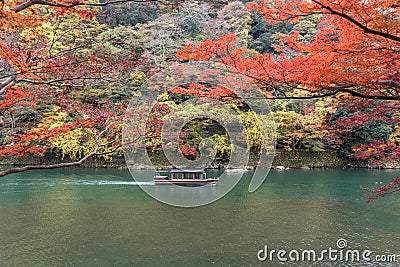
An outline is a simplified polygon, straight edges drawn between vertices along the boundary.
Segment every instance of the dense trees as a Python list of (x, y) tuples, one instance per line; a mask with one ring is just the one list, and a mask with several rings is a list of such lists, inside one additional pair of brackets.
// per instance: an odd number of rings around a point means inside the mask
[[(313, 99), (322, 97), (335, 99), (331, 102), (332, 110), (326, 114), (331, 122), (321, 124), (318, 130), (325, 129), (332, 139), (346, 155), (365, 160), (371, 159), (370, 164), (376, 166), (389, 166), (399, 158), (398, 126), (400, 91), (399, 54), (400, 42), (398, 22), (399, 12), (397, 1), (370, 1), (366, 2), (342, 1), (312, 1), (266, 1), (248, 3), (248, 7), (263, 14), (266, 21), (263, 25), (281, 25), (285, 21), (291, 21), (292, 27), (278, 34), (271, 40), (272, 34), (267, 35), (257, 28), (250, 32), (258, 39), (264, 37), (268, 46), (264, 48), (255, 42), (253, 47), (264, 54), (255, 54), (238, 43), (234, 35), (191, 45), (180, 51), (177, 56), (182, 60), (214, 60), (233, 67), (239, 72), (255, 79), (264, 91), (266, 97), (273, 99)], [(302, 119), (306, 113), (299, 114), (290, 110), (280, 110), (287, 113), (282, 116), (282, 126), (290, 127), (285, 135), (284, 128), (277, 132), (293, 140), (285, 140), (293, 149), (304, 136)], [(257, 27), (262, 23), (258, 22)]]
[[(1, 130), (0, 161), (17, 157), (40, 156), (58, 151), (65, 161), (81, 164), (86, 157), (97, 155), (105, 157), (117, 152), (121, 144), (119, 132), (125, 107), (137, 88), (151, 75), (179, 61), (218, 61), (255, 80), (270, 102), (277, 125), (278, 148), (323, 150), (336, 148), (346, 156), (368, 161), (371, 167), (388, 167), (398, 164), (400, 152), (399, 103), (400, 98), (399, 7), (397, 0), (377, 1), (312, 0), (241, 2), (207, 1), (174, 1), (165, 3), (157, 1), (110, 1), (106, 2), (54, 1), (1, 1), (0, 20), (0, 124)], [(252, 116), (238, 100), (224, 95), (227, 91), (205, 89), (195, 84), (171, 90), (163, 101), (172, 107), (183, 100), (198, 95), (213, 97), (228, 102), (236, 108), (246, 122)], [(188, 137), (184, 142), (186, 154), (195, 155), (199, 137), (195, 123), (186, 127)], [(216, 130), (210, 135), (218, 145), (219, 156), (224, 157), (229, 154), (229, 141), (223, 132)], [(254, 138), (253, 149), (259, 148)]]
[[(135, 52), (129, 48), (122, 52), (103, 45), (101, 38), (97, 40), (93, 38), (101, 33), (105, 26), (98, 23), (94, 16), (101, 10), (95, 6), (103, 5), (98, 3), (29, 1), (25, 2), (2, 1), (0, 13), (0, 60), (1, 64), (0, 75), (0, 111), (4, 124), (1, 130), (0, 161), (22, 157), (41, 156), (58, 149), (63, 156), (67, 155), (76, 162), (56, 164), (50, 167), (78, 165), (91, 156), (98, 155), (104, 156), (114, 151), (120, 145), (118, 123), (124, 110), (124, 103), (114, 103), (109, 97), (110, 84), (121, 84), (124, 74), (137, 64)], [(46, 166), (29, 166), (15, 171), (22, 171), (26, 169), (45, 167)], [(8, 170), (0, 173), (4, 175), (14, 171)]]

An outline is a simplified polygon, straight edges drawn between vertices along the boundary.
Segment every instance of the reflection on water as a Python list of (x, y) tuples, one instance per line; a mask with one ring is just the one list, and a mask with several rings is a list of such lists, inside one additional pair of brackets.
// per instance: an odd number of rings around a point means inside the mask
[[(278, 262), (258, 262), (256, 253), (266, 245), (273, 249), (308, 249), (321, 250), (336, 246), (337, 239), (345, 238), (350, 249), (369, 249), (381, 254), (399, 253), (400, 242), (399, 195), (394, 194), (375, 203), (368, 204), (362, 197), (363, 193), (358, 187), (373, 185), (377, 182), (388, 182), (394, 176), (400, 176), (400, 171), (327, 170), (271, 172), (261, 188), (254, 193), (248, 194), (249, 174), (226, 196), (213, 204), (198, 208), (176, 208), (157, 202), (143, 192), (132, 179), (127, 171), (107, 170), (67, 169), (67, 170), (27, 172), (2, 178), (0, 182), (0, 265), (11, 266), (233, 266), (284, 266)], [(319, 262), (315, 263), (285, 263), (290, 266), (397, 266), (377, 264), (338, 262)], [(144, 171), (137, 175), (147, 175)]]

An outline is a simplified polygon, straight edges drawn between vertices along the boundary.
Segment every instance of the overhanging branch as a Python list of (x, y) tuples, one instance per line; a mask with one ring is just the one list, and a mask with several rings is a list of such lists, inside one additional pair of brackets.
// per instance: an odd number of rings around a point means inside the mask
[(331, 14), (336, 15), (352, 23), (363, 30), (367, 33), (379, 36), (395, 41), (400, 42), (400, 37), (386, 32), (383, 32), (372, 29), (364, 25), (360, 22), (358, 21), (354, 18), (342, 12), (337, 11), (332, 8), (332, 7), (325, 5), (322, 3), (316, 0), (312, 0), (312, 2), (313, 2), (320, 6), (324, 9), (328, 10)]
[(93, 151), (93, 152), (84, 157), (78, 161), (72, 162), (55, 164), (45, 165), (29, 165), (22, 167), (13, 168), (5, 170), (0, 172), (0, 177), (8, 175), (13, 173), (24, 172), (29, 170), (48, 169), (64, 168), (65, 167), (79, 166), (83, 164), (86, 160), (94, 156), (94, 154), (95, 156), (97, 151)]
[(0, 83), (0, 96), (6, 92), (7, 88), (13, 85), (14, 85), (15, 81), (15, 76), (11, 76), (7, 78), (7, 79)]
[(107, 1), (103, 3), (90, 2), (86, 2), (74, 1), (68, 4), (69, 3), (59, 3), (50, 1), (38, 0), (29, 0), (19, 5), (12, 9), (15, 12), (19, 12), (34, 5), (42, 5), (55, 7), (70, 8), (76, 7), (79, 6), (97, 6), (97, 7), (110, 5), (113, 4), (131, 2), (141, 3), (156, 2), (160, 2), (157, 0), (117, 0)]
[(102, 147), (102, 144), (99, 144), (99, 141), (100, 137), (114, 124), (110, 124), (102, 131), (95, 137), (95, 142), (96, 144), (94, 150), (90, 153), (78, 161), (72, 162), (54, 164), (44, 165), (29, 165), (21, 167), (11, 168), (0, 172), (0, 177), (1, 177), (14, 173), (24, 172), (29, 170), (48, 169), (53, 169), (69, 167), (78, 166), (82, 165), (85, 161), (94, 156), (100, 155), (104, 155), (113, 153), (121, 147), (121, 145), (117, 146), (111, 150), (100, 153), (98, 153), (100, 147)]

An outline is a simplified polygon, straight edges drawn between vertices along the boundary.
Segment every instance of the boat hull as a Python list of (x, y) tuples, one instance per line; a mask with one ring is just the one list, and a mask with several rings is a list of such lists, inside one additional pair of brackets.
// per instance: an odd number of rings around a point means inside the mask
[(197, 186), (210, 185), (214, 185), (220, 180), (218, 179), (168, 179), (158, 178), (154, 178), (154, 183), (157, 185), (171, 185), (171, 184), (183, 186)]

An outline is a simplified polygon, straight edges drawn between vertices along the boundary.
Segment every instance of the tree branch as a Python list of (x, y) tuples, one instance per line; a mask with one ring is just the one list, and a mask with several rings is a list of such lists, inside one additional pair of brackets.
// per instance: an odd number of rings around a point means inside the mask
[(84, 2), (74, 1), (69, 4), (65, 3), (58, 3), (49, 1), (39, 0), (29, 0), (19, 5), (12, 9), (15, 12), (19, 12), (34, 5), (42, 5), (55, 7), (72, 8), (78, 6), (105, 6), (113, 4), (129, 2), (143, 3), (152, 2), (159, 2), (159, 0), (113, 0), (111, 1), (109, 0), (103, 3), (89, 2)]
[(22, 167), (13, 168), (3, 171), (0, 172), (0, 177), (8, 175), (13, 173), (24, 172), (29, 170), (48, 169), (64, 168), (65, 167), (79, 166), (81, 165), (88, 159), (97, 154), (97, 150), (96, 150), (91, 153), (79, 160), (80, 161), (65, 163), (54, 164), (48, 165), (29, 165)]
[[(383, 100), (400, 100), (400, 95), (386, 95), (364, 94), (349, 88), (354, 88), (354, 85), (344, 85), (340, 86), (337, 86), (321, 88), (319, 89), (329, 91), (329, 92), (311, 95), (299, 96), (288, 96), (284, 94), (284, 96), (267, 97), (266, 96), (262, 98), (269, 99), (309, 99), (322, 98), (326, 97), (333, 96), (341, 92), (348, 93), (353, 96), (362, 98), (366, 99)], [(231, 73), (238, 73), (255, 80), (267, 86), (272, 86), (268, 82), (260, 79), (252, 75), (239, 71), (236, 65), (234, 67), (237, 71)], [(277, 90), (277, 86), (273, 85), (274, 90)], [(220, 96), (223, 97), (233, 97), (231, 96)], [(390, 85), (393, 85), (393, 81)], [(283, 93), (285, 92), (280, 92)]]
[(6, 80), (1, 83), (0, 84), (0, 95), (4, 94), (6, 92), (7, 88), (13, 85), (14, 85), (15, 81), (15, 76), (11, 76), (6, 79)]
[(85, 161), (94, 156), (99, 155), (103, 155), (112, 153), (116, 151), (120, 146), (117, 147), (109, 151), (104, 152), (102, 153), (98, 153), (99, 148), (103, 145), (98, 143), (100, 137), (109, 129), (112, 124), (110, 124), (102, 131), (95, 137), (95, 142), (96, 144), (94, 150), (89, 154), (82, 158), (78, 161), (65, 163), (52, 164), (48, 165), (29, 165), (22, 167), (11, 168), (0, 172), (0, 177), (1, 177), (14, 173), (24, 172), (29, 170), (48, 169), (54, 169), (67, 167), (78, 166), (82, 165)]
[[(114, 140), (101, 144), (100, 145), (99, 140), (102, 135), (107, 132), (110, 127), (116, 123), (112, 123), (107, 125), (104, 130), (99, 133), (95, 138), (95, 142), (96, 144), (94, 150), (89, 154), (79, 160), (79, 161), (63, 163), (44, 165), (29, 165), (22, 167), (11, 168), (7, 170), (0, 171), (0, 177), (15, 173), (24, 172), (30, 170), (49, 169), (53, 169), (69, 167), (79, 166), (83, 164), (87, 160), (92, 157), (96, 156), (100, 156), (114, 153), (124, 145), (135, 143), (143, 136), (141, 135), (137, 136), (134, 140), (120, 144), (114, 147), (110, 150), (102, 152), (98, 152), (101, 147), (111, 144), (118, 140)], [(155, 137), (157, 136), (147, 136), (147, 138)]]
[(369, 200), (368, 201), (368, 202), (372, 202), (378, 199), (383, 197), (388, 194), (400, 191), (400, 177), (393, 179), (390, 183), (379, 187), (371, 187), (373, 188), (362, 187), (360, 188), (368, 192), (368, 194), (364, 197)]
[(353, 96), (367, 99), (384, 100), (400, 100), (400, 96), (396, 96), (394, 95), (390, 96), (386, 95), (370, 95), (364, 94), (350, 89), (342, 88), (344, 89), (340, 89), (339, 92), (343, 92), (351, 94)]
[(225, 98), (248, 99), (269, 99), (274, 100), (278, 99), (282, 100), (289, 99), (312, 99), (323, 98), (332, 96), (336, 95), (341, 92), (350, 94), (350, 95), (366, 99), (381, 100), (386, 100), (391, 101), (396, 100), (400, 100), (400, 95), (394, 95), (390, 96), (384, 95), (373, 95), (363, 94), (348, 88), (352, 86), (341, 86), (343, 87), (327, 88), (322, 88), (325, 90), (330, 90), (330, 92), (316, 94), (312, 95), (292, 96), (286, 96), (288, 95), (270, 97), (266, 96), (258, 97), (241, 97), (233, 95), (228, 95), (220, 96), (218, 97)]
[(364, 25), (355, 19), (346, 14), (345, 13), (334, 10), (332, 7), (325, 5), (322, 3), (316, 0), (312, 0), (312, 2), (313, 2), (325, 9), (329, 11), (331, 14), (339, 16), (347, 20), (363, 30), (367, 33), (368, 33), (386, 38), (395, 41), (400, 42), (400, 37), (395, 35), (375, 30), (368, 27)]

